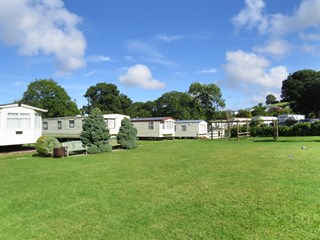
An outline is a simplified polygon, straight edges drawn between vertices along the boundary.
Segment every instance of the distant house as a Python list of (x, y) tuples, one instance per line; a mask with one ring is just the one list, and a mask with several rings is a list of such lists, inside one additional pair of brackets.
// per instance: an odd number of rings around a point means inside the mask
[(293, 114), (282, 114), (278, 116), (279, 125), (281, 125), (281, 126), (285, 125), (285, 122), (289, 120), (298, 121), (296, 122), (305, 120), (305, 115)]
[(175, 136), (181, 138), (198, 138), (207, 137), (208, 133), (207, 126), (207, 122), (203, 120), (179, 120), (175, 122)]
[[(79, 139), (81, 134), (83, 125), (85, 120), (88, 117), (79, 115), (77, 116), (58, 117), (54, 118), (43, 118), (43, 135), (56, 137), (62, 139), (64, 138), (69, 139), (75, 138), (73, 139)], [(130, 117), (126, 115), (118, 114), (104, 114), (103, 116), (105, 120), (106, 126), (109, 130), (110, 136), (115, 136), (118, 134), (121, 124), (122, 119), (126, 118), (130, 119)]]
[(6, 104), (0, 105), (0, 146), (19, 145), (35, 143), (42, 134), (41, 121), (42, 123), (42, 113), (48, 111), (43, 109), (42, 109), (23, 104), (14, 103), (12, 104)]
[(154, 138), (158, 139), (167, 138), (174, 138), (175, 134), (174, 123), (175, 125), (176, 120), (170, 117), (153, 117), (151, 118), (132, 118), (131, 121), (133, 125), (137, 130), (137, 137), (141, 139), (142, 138), (147, 138), (151, 139)]

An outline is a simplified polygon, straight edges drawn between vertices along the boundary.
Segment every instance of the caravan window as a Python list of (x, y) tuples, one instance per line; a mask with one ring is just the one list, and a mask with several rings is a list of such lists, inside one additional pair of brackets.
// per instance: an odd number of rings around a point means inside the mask
[(207, 126), (203, 124), (201, 124), (200, 127), (200, 131), (207, 131)]
[(166, 121), (165, 124), (165, 129), (174, 129), (174, 122), (172, 121)]
[(57, 121), (57, 129), (60, 130), (62, 129), (62, 122), (61, 121)]
[(69, 120), (69, 128), (74, 128), (75, 126), (75, 121), (73, 120)]
[(35, 127), (36, 129), (40, 129), (41, 125), (41, 119), (40, 115), (36, 114), (35, 115)]
[(43, 122), (43, 130), (48, 130), (48, 122)]
[(30, 113), (8, 113), (7, 118), (7, 126), (9, 129), (22, 128), (31, 128), (31, 118)]
[(148, 122), (148, 129), (150, 130), (154, 130), (154, 122)]
[(115, 129), (115, 119), (106, 119), (105, 122), (108, 129)]
[(187, 130), (187, 126), (185, 125), (181, 125), (181, 131), (186, 131)]

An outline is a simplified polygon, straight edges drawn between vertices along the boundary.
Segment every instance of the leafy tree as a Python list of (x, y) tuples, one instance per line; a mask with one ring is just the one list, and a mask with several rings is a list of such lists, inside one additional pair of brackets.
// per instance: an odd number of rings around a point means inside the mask
[(225, 107), (225, 102), (222, 98), (222, 94), (220, 88), (214, 84), (202, 84), (198, 82), (195, 82), (190, 85), (188, 93), (192, 96), (193, 100), (193, 106), (194, 110), (199, 112), (200, 118), (204, 118), (204, 119), (209, 121), (209, 120), (213, 119), (215, 113), (218, 109), (220, 107)]
[(266, 108), (262, 103), (257, 104), (259, 105), (253, 107), (252, 115), (255, 116), (265, 116), (267, 115)]
[(133, 125), (129, 119), (125, 118), (121, 121), (121, 126), (119, 130), (119, 132), (117, 136), (118, 143), (121, 144), (122, 148), (127, 149), (132, 149), (137, 147), (138, 146), (137, 141), (137, 130)]
[(233, 117), (234, 116), (234, 112), (229, 110), (225, 111), (217, 111), (215, 114), (214, 119), (223, 120), (227, 120)]
[(104, 113), (114, 113), (127, 114), (129, 108), (132, 103), (131, 99), (125, 95), (120, 93), (116, 85), (104, 83), (99, 83), (94, 86), (90, 86), (84, 95), (87, 99), (88, 103), (87, 107), (84, 106), (83, 109), (87, 114), (90, 110), (94, 108), (98, 108)]
[(139, 118), (147, 117), (151, 117), (154, 115), (155, 103), (152, 101), (148, 101), (146, 102), (136, 102), (132, 103), (127, 113), (129, 116), (134, 117), (141, 117)]
[(90, 113), (90, 115), (86, 118), (84, 122), (83, 129), (80, 135), (80, 138), (84, 145), (88, 147), (88, 153), (95, 153), (108, 152), (112, 150), (112, 148), (110, 144), (109, 143), (110, 136), (109, 131), (106, 127), (102, 113), (98, 108), (94, 108)]
[(238, 111), (237, 116), (237, 117), (244, 118), (251, 118), (252, 117), (252, 113), (248, 110), (242, 110), (242, 109)]
[(290, 102), (290, 106), (294, 112), (298, 112), (304, 114), (308, 117), (312, 113), (316, 116), (320, 117), (320, 103), (319, 99), (320, 93), (320, 71), (316, 71), (307, 69), (308, 70), (303, 70), (297, 71), (289, 75), (287, 79), (283, 81), (282, 87), (281, 92), (282, 90), (281, 96), (284, 101)]
[(175, 91), (171, 91), (171, 92), (164, 93), (162, 96), (155, 101), (156, 111), (156, 115), (161, 116), (170, 116), (177, 119), (191, 119), (195, 116), (195, 112), (193, 108), (193, 100), (191, 96), (187, 93), (179, 92)]
[(270, 94), (266, 96), (266, 102), (267, 106), (268, 104), (272, 104), (276, 102), (276, 97), (274, 95)]
[(24, 93), (22, 98), (19, 102), (48, 110), (48, 112), (43, 114), (44, 117), (57, 117), (70, 116), (79, 114), (79, 111), (75, 102), (73, 102), (66, 92), (65, 89), (58, 85), (54, 80), (50, 79), (41, 79), (33, 81), (29, 84), (27, 89)]

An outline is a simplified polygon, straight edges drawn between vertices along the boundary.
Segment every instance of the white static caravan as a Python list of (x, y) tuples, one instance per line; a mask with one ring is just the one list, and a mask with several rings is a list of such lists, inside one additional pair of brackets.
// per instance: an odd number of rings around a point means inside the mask
[(269, 126), (271, 126), (275, 123), (274, 122), (278, 120), (278, 118), (273, 116), (255, 116), (251, 118), (253, 119), (251, 120), (261, 120), (263, 124), (265, 124)]
[(23, 104), (13, 103), (15, 104), (8, 104), (0, 105), (0, 146), (19, 145), (35, 143), (42, 134), (42, 130), (41, 126), (42, 118), (41, 116), (42, 112), (47, 112), (47, 110), (42, 109)]
[(152, 139), (153, 138), (157, 139), (166, 138), (174, 138), (175, 134), (175, 132), (174, 125), (176, 120), (170, 117), (153, 117), (149, 118), (132, 118), (131, 121), (133, 125), (137, 130), (137, 137), (140, 138), (148, 138)]
[(226, 136), (226, 130), (228, 129), (228, 125), (230, 124), (230, 128), (232, 126), (233, 122), (230, 123), (229, 124), (227, 120), (217, 120), (213, 122), (212, 121), (210, 130), (209, 135), (209, 137), (212, 139), (216, 139), (225, 138)]
[(305, 120), (305, 115), (293, 114), (283, 114), (278, 116), (279, 125), (283, 126), (287, 120), (291, 120), (295, 121), (299, 122), (297, 121)]
[(232, 125), (233, 126), (237, 126), (237, 125), (241, 126), (245, 126), (247, 124), (251, 122), (251, 118), (244, 118), (234, 117), (236, 118), (232, 118), (230, 121)]
[(131, 119), (129, 118), (131, 117), (127, 115), (117, 114), (105, 114), (103, 115), (105, 120), (106, 125), (109, 130), (110, 135), (114, 136), (118, 135), (120, 127), (121, 127), (121, 121), (125, 118)]
[(207, 138), (208, 136), (207, 122), (203, 120), (179, 120), (175, 122), (175, 136), (179, 138)]
[[(87, 116), (83, 116), (78, 115), (78, 116), (61, 117), (51, 118), (47, 118), (43, 119), (43, 134), (47, 136), (52, 136), (58, 138), (70, 138), (79, 139), (83, 124)], [(131, 119), (128, 115), (116, 114), (104, 114), (103, 116), (107, 127), (111, 136), (116, 136), (118, 133), (121, 126), (121, 121), (125, 118)]]

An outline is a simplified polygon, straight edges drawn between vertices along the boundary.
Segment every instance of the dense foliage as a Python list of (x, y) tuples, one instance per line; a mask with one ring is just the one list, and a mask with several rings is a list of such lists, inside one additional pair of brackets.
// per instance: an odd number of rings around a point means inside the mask
[(117, 136), (118, 143), (120, 144), (122, 148), (127, 149), (132, 149), (137, 147), (138, 146), (137, 141), (137, 129), (133, 126), (131, 122), (128, 118), (124, 118), (121, 122), (121, 128), (120, 126), (119, 132)]
[(108, 84), (104, 82), (96, 84), (97, 85), (89, 87), (84, 96), (86, 97), (89, 105), (84, 107), (84, 112), (89, 113), (93, 108), (98, 108), (104, 113), (112, 113), (127, 114), (128, 110), (132, 103), (131, 99), (125, 95), (120, 93), (116, 85), (112, 84)]
[(94, 154), (95, 153), (108, 152), (112, 150), (112, 148), (109, 143), (110, 136), (109, 131), (106, 127), (103, 116), (101, 112), (98, 108), (94, 108), (90, 113), (90, 114), (85, 120), (83, 125), (83, 129), (80, 135), (80, 138), (83, 143), (87, 148), (88, 153)]
[(266, 104), (269, 105), (267, 104), (272, 104), (277, 102), (276, 99), (276, 97), (274, 95), (270, 94), (269, 93), (266, 97)]
[(222, 100), (222, 94), (220, 88), (214, 84), (202, 84), (198, 82), (195, 82), (190, 85), (188, 93), (190, 94), (193, 99), (193, 109), (194, 109), (200, 113), (198, 117), (198, 119), (204, 119), (208, 121), (209, 120), (213, 119), (214, 116), (218, 109), (221, 108), (225, 107), (225, 102), (223, 98)]
[(79, 114), (79, 111), (75, 102), (73, 102), (64, 89), (51, 79), (40, 79), (34, 81), (29, 84), (27, 89), (24, 93), (22, 98), (19, 102), (26, 104), (36, 107), (48, 110), (48, 112), (42, 114), (45, 117), (57, 117), (70, 116)]
[(196, 119), (199, 117), (196, 110), (194, 106), (192, 97), (187, 93), (180, 92), (174, 91), (169, 92), (165, 93), (155, 101), (155, 111), (158, 117), (159, 116), (170, 116), (176, 119)]
[(42, 156), (52, 156), (53, 154), (53, 149), (61, 147), (61, 144), (56, 138), (47, 136), (42, 136), (37, 139), (35, 147), (37, 152)]
[[(309, 122), (301, 123), (297, 123), (291, 126), (279, 126), (278, 130), (279, 132), (279, 136), (320, 136), (320, 121), (319, 121), (311, 123)], [(250, 136), (255, 137), (272, 137), (274, 133), (274, 128), (270, 126), (258, 126), (254, 125), (256, 126), (250, 126), (249, 130), (250, 132)], [(234, 127), (231, 130), (231, 137), (237, 137), (237, 129), (238, 128)], [(240, 131), (244, 132), (246, 131), (246, 127), (242, 127), (241, 126)]]
[(319, 118), (320, 114), (320, 103), (319, 99), (320, 93), (320, 71), (308, 70), (301, 70), (289, 75), (287, 79), (283, 81), (281, 98), (282, 97), (284, 101), (290, 102), (290, 106), (293, 111), (299, 112), (307, 116), (307, 117), (311, 114)]

